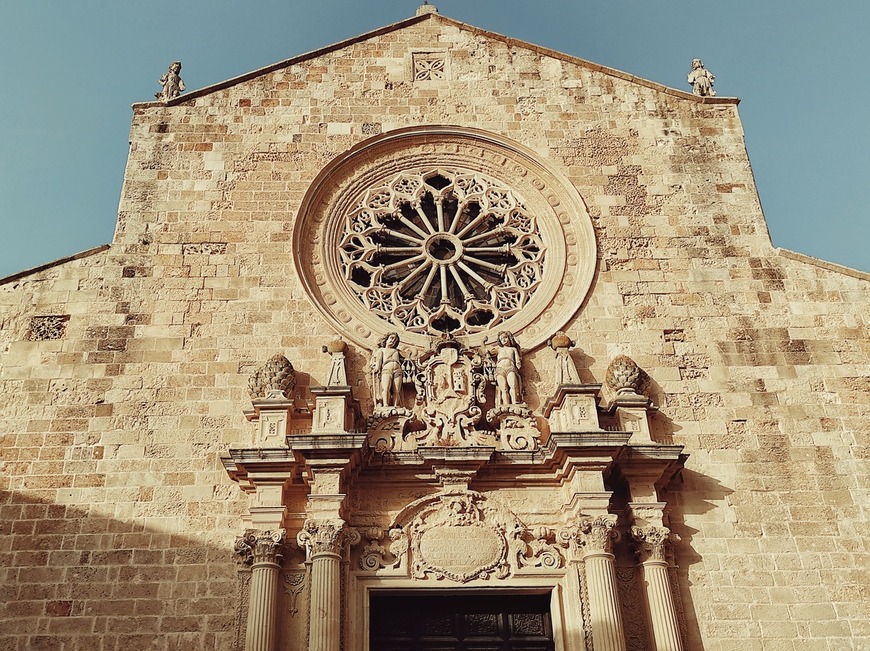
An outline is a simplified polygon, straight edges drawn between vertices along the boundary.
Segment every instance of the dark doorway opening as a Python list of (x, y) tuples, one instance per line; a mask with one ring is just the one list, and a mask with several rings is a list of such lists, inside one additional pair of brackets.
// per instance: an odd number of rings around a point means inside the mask
[(381, 595), (373, 593), (371, 597), (370, 651), (554, 651), (549, 594), (494, 595), (482, 593), (462, 595), (453, 594), (423, 595), (406, 593)]

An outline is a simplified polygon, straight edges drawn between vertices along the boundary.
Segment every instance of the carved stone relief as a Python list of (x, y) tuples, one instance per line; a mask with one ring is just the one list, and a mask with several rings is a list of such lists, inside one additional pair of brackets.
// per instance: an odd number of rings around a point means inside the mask
[(446, 52), (413, 52), (412, 57), (413, 63), (414, 81), (442, 80), (446, 78)]
[(644, 598), (637, 570), (633, 567), (616, 567), (617, 587), (622, 616), (627, 651), (645, 651), (648, 647), (646, 630), (647, 626), (645, 614)]
[(415, 501), (403, 510), (386, 532), (376, 527), (366, 530), (364, 536), (368, 541), (360, 551), (358, 566), (361, 570), (385, 575), (410, 576), (416, 579), (447, 579), (461, 583), (482, 578), (506, 578), (512, 574), (556, 571), (565, 566), (564, 544), (558, 541), (555, 530), (540, 526), (531, 531), (506, 507), (474, 491), (449, 489), (444, 492)]
[[(373, 392), (376, 396), (373, 413), (368, 423), (370, 447), (378, 452), (409, 451), (425, 446), (463, 447), (490, 446), (508, 450), (533, 450), (537, 448), (540, 434), (531, 412), (521, 400), (521, 353), (511, 332), (501, 332), (497, 347), (472, 350), (464, 347), (450, 335), (435, 340), (430, 350), (413, 360), (403, 359), (398, 350), (398, 335), (388, 335), (372, 355), (371, 362)], [(483, 406), (487, 401), (484, 367), (488, 358), (496, 370), (493, 376), (494, 395), (497, 406), (487, 412), (486, 423), (482, 422)], [(416, 394), (414, 407), (410, 410), (400, 405), (401, 397), (404, 374), (399, 371), (411, 367)]]
[(584, 203), (568, 181), (529, 150), (495, 134), (459, 127), (419, 126), (378, 135), (345, 152), (327, 166), (302, 202), (294, 233), (294, 258), (306, 289), (316, 306), (343, 335), (372, 351), (387, 332), (400, 331), (404, 345), (426, 348), (430, 336), (448, 333), (463, 336), (466, 346), (477, 347), (498, 328), (512, 331), (524, 348), (542, 344), (578, 310), (592, 281), (596, 259), (594, 234)]
[(70, 317), (69, 315), (47, 315), (31, 317), (27, 334), (28, 341), (38, 341), (62, 339), (65, 335), (66, 325)]

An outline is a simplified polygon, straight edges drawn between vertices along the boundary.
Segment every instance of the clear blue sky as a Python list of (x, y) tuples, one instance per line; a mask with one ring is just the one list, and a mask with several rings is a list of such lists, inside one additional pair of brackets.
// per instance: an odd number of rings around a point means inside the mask
[[(189, 91), (411, 16), (421, 0), (312, 1), (290, 0), (152, 0), (144, 3), (113, 0), (0, 0), (0, 54), (3, 100), (0, 104), (0, 277), (77, 252), (112, 240), (125, 161), (132, 102), (150, 100), (169, 61), (180, 58)], [(867, 194), (870, 189), (870, 2), (863, 0), (814, 1), (712, 0), (649, 2), (570, 0), (441, 0), (434, 2), (442, 14), (484, 28), (574, 55), (673, 87), (687, 89), (685, 78), (692, 58), (699, 56), (716, 76), (719, 95), (738, 96), (750, 156), (774, 245), (870, 272), (870, 232)]]

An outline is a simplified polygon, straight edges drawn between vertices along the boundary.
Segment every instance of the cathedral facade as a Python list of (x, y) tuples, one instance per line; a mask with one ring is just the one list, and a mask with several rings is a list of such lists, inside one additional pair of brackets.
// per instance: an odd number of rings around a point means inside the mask
[(156, 102), (136, 104), (115, 240), (110, 244), (0, 281), (0, 435), (3, 601), (0, 640), (3, 649), (195, 649), (373, 651), (408, 649), (639, 650), (860, 649), (870, 641), (866, 534), (868, 430), (870, 426), (870, 275), (772, 247), (759, 202), (734, 98), (685, 92), (454, 21), (425, 4), (410, 19), (186, 95), (176, 61)]

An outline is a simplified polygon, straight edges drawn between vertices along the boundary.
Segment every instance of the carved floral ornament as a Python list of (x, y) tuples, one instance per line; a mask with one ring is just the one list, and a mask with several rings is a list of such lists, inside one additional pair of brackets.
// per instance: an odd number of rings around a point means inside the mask
[(499, 501), (476, 491), (462, 490), (447, 490), (439, 494), (422, 498), (406, 506), (385, 531), (375, 527), (363, 531), (366, 542), (359, 555), (358, 567), (365, 572), (410, 577), (420, 580), (445, 579), (463, 583), (476, 579), (505, 579), (511, 575), (544, 573), (561, 570), (568, 560), (579, 559), (584, 550), (591, 552), (610, 551), (617, 516), (609, 515), (584, 518), (574, 525), (556, 529), (544, 526), (526, 527), (510, 509)]
[(511, 330), (525, 349), (543, 343), (575, 314), (591, 285), (596, 257), (594, 235), (585, 205), (570, 182), (521, 145), (490, 133), (465, 128), (428, 126), (398, 130), (364, 141), (329, 164), (312, 184), (300, 208), (294, 231), (294, 258), (307, 291), (326, 318), (347, 337), (371, 351), (388, 332), (399, 332), (404, 344), (426, 349), (432, 338), (448, 334), (461, 338), (467, 346), (478, 346), (501, 330)]

